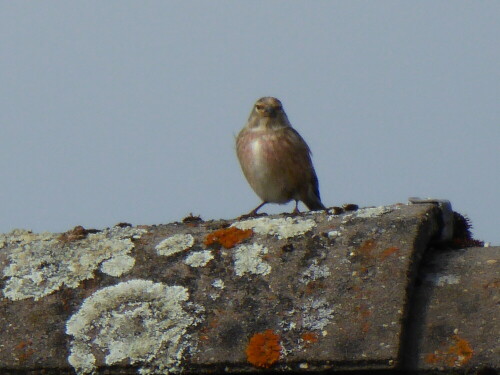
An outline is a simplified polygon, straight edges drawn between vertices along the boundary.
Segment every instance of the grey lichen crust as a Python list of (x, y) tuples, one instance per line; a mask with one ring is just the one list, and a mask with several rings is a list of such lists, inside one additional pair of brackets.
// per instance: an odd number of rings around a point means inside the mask
[(194, 237), (189, 234), (175, 234), (161, 241), (155, 248), (158, 255), (167, 256), (173, 255), (180, 252), (188, 250), (193, 246), (194, 242)]
[(202, 250), (204, 251), (198, 251), (191, 254), (185, 259), (185, 263), (190, 266), (193, 267), (202, 267), (208, 264), (214, 257), (211, 251), (207, 250)]
[(303, 234), (307, 232), (316, 226), (316, 222), (311, 219), (292, 218), (292, 217), (274, 219), (265, 217), (236, 222), (232, 226), (243, 230), (248, 229), (252, 229), (255, 233), (267, 235), (275, 235), (280, 239), (284, 239), (294, 237)]
[(271, 266), (266, 262), (262, 260), (262, 256), (268, 253), (268, 249), (260, 244), (255, 243), (250, 245), (241, 245), (234, 250), (234, 268), (237, 276), (243, 276), (245, 273), (265, 275), (269, 274), (271, 270)]
[(127, 359), (131, 364), (141, 364), (145, 366), (139, 370), (141, 374), (175, 371), (182, 358), (184, 351), (188, 346), (193, 350), (193, 343), (189, 343), (189, 337), (186, 333), (187, 327), (200, 322), (201, 307), (187, 302), (189, 295), (188, 290), (181, 286), (171, 286), (146, 280), (136, 279), (101, 289), (85, 300), (78, 312), (69, 319), (66, 326), (66, 333), (72, 336), (71, 353), (68, 359), (79, 375), (90, 373), (95, 369), (96, 358), (93, 353), (100, 351), (105, 354), (105, 364), (112, 365)]
[(3, 275), (8, 278), (3, 291), (4, 296), (12, 300), (20, 300), (30, 298), (37, 300), (59, 289), (64, 285), (71, 288), (76, 288), (83, 280), (92, 278), (94, 273), (103, 261), (108, 261), (100, 270), (108, 273), (112, 276), (119, 276), (130, 269), (133, 265), (133, 259), (128, 255), (135, 246), (130, 238), (138, 238), (147, 230), (128, 227), (114, 227), (97, 233), (89, 234), (85, 238), (70, 242), (61, 241), (59, 234), (45, 233), (36, 234), (26, 230), (15, 230), (5, 235), (0, 235), (0, 246), (7, 247), (9, 265), (4, 268)]

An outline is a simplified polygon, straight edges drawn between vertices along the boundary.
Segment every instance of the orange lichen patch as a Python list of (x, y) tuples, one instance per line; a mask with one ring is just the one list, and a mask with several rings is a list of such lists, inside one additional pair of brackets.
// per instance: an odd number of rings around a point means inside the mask
[(426, 362), (430, 364), (443, 363), (451, 367), (459, 367), (467, 363), (473, 356), (474, 352), (468, 341), (462, 338), (455, 334), (452, 339), (456, 342), (446, 350), (437, 350), (433, 353), (428, 354), (425, 359)]
[(372, 325), (369, 323), (368, 322), (364, 323), (361, 327), (361, 332), (366, 333), (368, 333), (369, 332)]
[(368, 256), (369, 256), (371, 252), (374, 248), (376, 244), (376, 241), (371, 239), (364, 241), (359, 248), (359, 250), (363, 255)]
[(26, 340), (28, 341), (23, 341), (19, 342), (19, 344), (14, 347), (16, 351), (17, 350), (22, 350), (26, 348), (27, 346), (31, 346), (32, 345), (32, 341), (30, 340)]
[(302, 341), (303, 339), (305, 343), (312, 344), (317, 342), (318, 341), (318, 337), (316, 333), (312, 332), (306, 332), (301, 335)]
[(399, 248), (394, 246), (386, 249), (379, 255), (380, 260), (385, 260), (386, 258), (399, 251)]
[(367, 318), (372, 315), (372, 312), (367, 308), (363, 306), (360, 306), (358, 310), (362, 318)]
[(279, 360), (281, 353), (280, 337), (271, 330), (267, 330), (262, 333), (257, 333), (252, 336), (246, 348), (246, 353), (248, 362), (257, 367), (267, 368)]
[[(356, 254), (359, 261), (363, 264), (371, 264), (373, 260), (373, 256), (374, 256), (372, 252), (373, 250), (376, 246), (376, 241), (372, 239), (368, 239), (362, 243), (361, 244), (355, 253)], [(361, 271), (362, 273), (366, 273), (362, 270)]]
[(361, 327), (361, 331), (364, 333), (370, 332), (369, 331), (371, 327), (371, 323), (367, 319), (372, 315), (372, 311), (365, 305), (360, 305), (355, 307), (356, 310), (359, 315), (360, 319)]
[(23, 363), (29, 359), (35, 352), (35, 350), (29, 347), (34, 343), (30, 340), (25, 340), (27, 341), (22, 341), (14, 347), (15, 350), (15, 354), (17, 358), (20, 363)]
[(252, 229), (242, 230), (235, 227), (226, 228), (220, 229), (208, 234), (204, 241), (205, 246), (209, 246), (215, 243), (218, 243), (227, 249), (234, 247), (236, 244), (240, 243), (254, 234)]
[(35, 352), (35, 350), (33, 349), (29, 349), (25, 351), (25, 352), (18, 355), (18, 360), (22, 363), (28, 360)]
[(362, 325), (361, 330), (364, 333), (368, 333), (370, 331), (371, 325), (369, 322), (366, 322)]

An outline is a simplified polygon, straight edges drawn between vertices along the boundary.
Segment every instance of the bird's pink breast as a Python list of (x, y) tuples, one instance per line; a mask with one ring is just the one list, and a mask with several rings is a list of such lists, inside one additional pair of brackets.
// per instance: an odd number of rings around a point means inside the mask
[(297, 189), (297, 178), (300, 172), (294, 162), (297, 150), (294, 150), (293, 139), (289, 138), (283, 133), (270, 130), (248, 130), (239, 137), (237, 150), (238, 154), (243, 171), (253, 190), (265, 201), (279, 203), (287, 202), (293, 198)]

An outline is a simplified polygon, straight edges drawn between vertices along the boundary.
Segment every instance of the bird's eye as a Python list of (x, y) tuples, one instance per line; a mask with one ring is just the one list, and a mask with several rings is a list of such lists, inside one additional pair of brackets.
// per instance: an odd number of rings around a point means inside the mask
[(255, 107), (257, 110), (262, 110), (263, 109), (263, 105), (259, 104), (256, 104)]

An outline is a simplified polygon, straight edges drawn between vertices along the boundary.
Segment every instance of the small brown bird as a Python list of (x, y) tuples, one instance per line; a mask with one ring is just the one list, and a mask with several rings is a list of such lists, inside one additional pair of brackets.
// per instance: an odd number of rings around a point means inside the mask
[(296, 205), (293, 213), (298, 213), (298, 201), (302, 201), (311, 210), (319, 210), (326, 209), (321, 201), (318, 185), (318, 180), (311, 159), (311, 152), (305, 141), (291, 125), (280, 101), (273, 97), (262, 97), (255, 103), (246, 125), (240, 132), (236, 141), (237, 155), (243, 172), (251, 187), (263, 202), (246, 216), (255, 216), (258, 210), (267, 203), (276, 203), (283, 204), (295, 199)]

